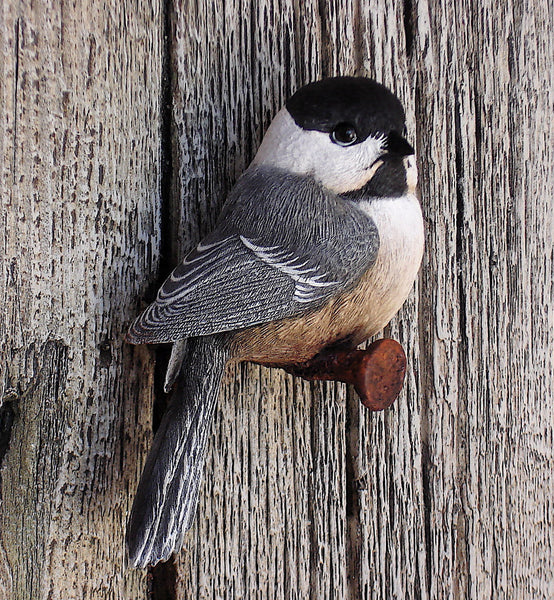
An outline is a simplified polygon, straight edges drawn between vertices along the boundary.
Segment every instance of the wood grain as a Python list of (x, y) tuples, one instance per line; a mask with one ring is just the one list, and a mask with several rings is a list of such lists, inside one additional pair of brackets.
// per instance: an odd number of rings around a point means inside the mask
[[(553, 514), (554, 269), (552, 192), (554, 188), (552, 44), (553, 12), (548, 0), (495, 2), (416, 0), (396, 2), (260, 0), (192, 1), (136, 6), (128, 3), (40, 5), (9, 0), (1, 10), (1, 137), (2, 246), (0, 381), (0, 598), (284, 598), (389, 599), (500, 598), (547, 599), (554, 597)], [(392, 87), (407, 107), (408, 136), (417, 146), (427, 249), (421, 274), (413, 294), (386, 332), (404, 345), (408, 359), (407, 385), (391, 411), (368, 413), (343, 384), (306, 383), (278, 371), (245, 364), (228, 371), (214, 425), (198, 517), (182, 551), (169, 566), (156, 567), (149, 577), (123, 568), (122, 528), (149, 443), (153, 402), (164, 403), (158, 379), (164, 367), (164, 349), (125, 347), (120, 334), (180, 256), (209, 231), (231, 186), (252, 158), (268, 124), (287, 96), (308, 80), (335, 74), (369, 75)]]
[(13, 426), (2, 431), (7, 448), (1, 465), (0, 546), (0, 597), (6, 599), (146, 598), (145, 574), (124, 570), (122, 526), (139, 473), (138, 458), (146, 452), (151, 435), (148, 408), (152, 400), (153, 355), (147, 350), (133, 350), (122, 344), (122, 334), (147, 283), (144, 273), (155, 272), (159, 253), (161, 17), (159, 4), (144, 9), (117, 2), (93, 3), (9, 2), (2, 4), (1, 49), (1, 140), (2, 258), (0, 333), (0, 394), (4, 418), (8, 409), (14, 412)]

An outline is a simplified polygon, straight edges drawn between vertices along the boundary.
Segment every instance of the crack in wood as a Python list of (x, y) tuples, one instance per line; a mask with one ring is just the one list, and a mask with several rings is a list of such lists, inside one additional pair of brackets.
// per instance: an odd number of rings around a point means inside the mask
[(365, 76), (364, 70), (363, 39), (362, 12), (360, 2), (362, 0), (357, 0), (353, 6), (353, 23), (354, 49), (353, 47), (354, 56), (355, 74), (359, 76)]
[(346, 455), (345, 459), (346, 475), (345, 485), (346, 489), (346, 565), (348, 598), (355, 600), (361, 597), (360, 576), (361, 531), (360, 514), (361, 509), (359, 493), (359, 450), (360, 404), (359, 400), (350, 390), (347, 394), (346, 407), (346, 417), (345, 421), (346, 429), (345, 435), (346, 441), (345, 445)]
[(1, 469), (4, 458), (9, 449), (12, 430), (15, 420), (16, 415), (15, 408), (15, 402), (12, 400), (8, 400), (3, 402), (0, 408), (0, 498), (1, 500), (2, 482), (2, 473)]
[[(455, 227), (456, 233), (456, 269), (458, 304), (458, 351), (460, 359), (458, 363), (458, 389), (462, 398), (467, 386), (468, 375), (466, 371), (470, 358), (468, 354), (469, 350), (469, 342), (467, 334), (467, 298), (464, 268), (468, 257), (464, 237), (465, 213), (464, 197), (465, 175), (464, 171), (460, 97), (460, 91), (455, 84), (454, 89), (454, 127), (456, 202)], [(464, 510), (463, 501), (460, 497), (457, 519), (454, 563), (456, 572), (454, 587), (459, 586), (459, 592), (471, 598), (471, 571), (468, 567), (470, 558), (467, 537), (467, 516)], [(469, 457), (467, 455), (467, 445), (464, 440), (468, 424), (467, 405), (460, 403), (458, 413), (458, 422), (456, 434), (457, 457), (456, 468), (457, 472), (461, 477), (468, 472)], [(460, 589), (463, 585), (465, 578), (465, 593)], [(463, 490), (457, 489), (457, 495)]]
[(427, 593), (430, 594), (432, 587), (432, 563), (433, 547), (431, 533), (432, 498), (430, 480), (431, 460), (428, 440), (422, 436), (422, 459), (421, 480), (423, 500), (424, 532), (425, 560), (425, 568)]
[[(160, 144), (161, 166), (160, 189), (161, 204), (160, 213), (160, 261), (159, 270), (162, 282), (172, 269), (176, 252), (174, 221), (172, 217), (175, 208), (173, 199), (175, 164), (177, 159), (174, 155), (173, 88), (173, 47), (174, 39), (172, 22), (173, 16), (173, 4), (171, 0), (163, 0), (162, 32), (163, 40), (160, 115)], [(149, 600), (176, 600), (177, 571), (173, 556), (165, 563), (161, 563), (149, 569)], [(162, 345), (156, 351), (156, 359), (154, 379), (154, 397), (152, 421), (154, 434), (158, 428), (164, 413), (167, 408), (169, 398), (164, 389), (165, 372), (170, 353), (170, 346)]]
[(405, 38), (405, 42), (406, 54), (408, 58), (412, 57), (414, 42), (414, 35), (413, 12), (413, 4), (412, 0), (403, 0), (403, 23)]
[[(317, 521), (317, 516), (315, 513), (315, 508), (317, 504), (315, 500), (316, 486), (314, 479), (316, 477), (315, 472), (317, 465), (312, 465), (312, 469), (310, 475), (308, 494), (308, 516), (310, 524), (309, 535), (309, 555), (310, 567), (309, 571), (310, 585), (310, 590), (314, 592), (319, 589), (317, 578), (318, 570), (318, 541), (316, 525)], [(309, 437), (311, 455), (313, 460), (318, 456), (317, 425), (320, 400), (320, 395), (318, 391), (321, 384), (315, 383), (310, 383), (310, 389), (312, 401), (310, 408), (310, 420)]]
[(328, 14), (328, 5), (327, 0), (319, 0), (318, 5), (318, 10), (320, 29), (321, 47), (322, 49), (320, 53), (321, 57), (320, 66), (321, 72), (321, 76), (326, 77), (331, 75), (330, 68), (332, 63), (330, 55), (332, 45), (329, 43), (330, 35), (328, 24), (329, 19)]
[(13, 146), (12, 168), (13, 174), (12, 181), (14, 190), (16, 185), (16, 171), (17, 173), (16, 164), (17, 140), (18, 110), (18, 99), (19, 77), (19, 43), (21, 24), (21, 20), (19, 17), (15, 22), (15, 41), (14, 45), (15, 53), (14, 79), (13, 103), (14, 107)]
[(150, 570), (148, 579), (150, 600), (177, 600), (177, 596), (175, 587), (177, 578), (177, 570), (174, 558), (172, 556), (166, 563), (160, 563)]

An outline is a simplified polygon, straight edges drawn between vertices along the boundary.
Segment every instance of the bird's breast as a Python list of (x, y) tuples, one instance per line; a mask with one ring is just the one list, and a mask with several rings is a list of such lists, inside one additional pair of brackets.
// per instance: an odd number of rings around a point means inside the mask
[(373, 335), (388, 323), (400, 308), (408, 296), (418, 272), (422, 259), (424, 243), (423, 219), (420, 204), (414, 193), (396, 198), (361, 201), (361, 208), (371, 216), (377, 227), (379, 234), (379, 250), (376, 262), (362, 278), (359, 284), (352, 292), (352, 301), (362, 303), (365, 308), (365, 316), (361, 319), (365, 324), (367, 337)]

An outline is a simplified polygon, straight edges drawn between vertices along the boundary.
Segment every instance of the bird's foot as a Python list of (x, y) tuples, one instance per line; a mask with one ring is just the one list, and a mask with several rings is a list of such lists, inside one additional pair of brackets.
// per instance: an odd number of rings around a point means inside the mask
[(324, 352), (304, 363), (285, 367), (285, 371), (308, 380), (325, 380), (338, 381), (353, 384), (364, 406), (373, 411), (382, 410), (389, 407), (398, 396), (403, 385), (406, 368), (406, 357), (402, 346), (397, 342), (391, 339), (381, 339), (374, 342), (365, 350), (333, 350)]

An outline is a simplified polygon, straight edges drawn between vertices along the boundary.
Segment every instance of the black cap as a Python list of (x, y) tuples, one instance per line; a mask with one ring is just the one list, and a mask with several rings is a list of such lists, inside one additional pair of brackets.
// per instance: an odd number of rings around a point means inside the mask
[(362, 141), (371, 135), (386, 134), (392, 131), (403, 132), (405, 120), (405, 114), (400, 100), (386, 87), (369, 78), (357, 77), (334, 77), (311, 83), (299, 89), (286, 103), (286, 107), (297, 125), (307, 130), (314, 130), (329, 133), (342, 123), (348, 123), (355, 127), (358, 137), (358, 141)]

